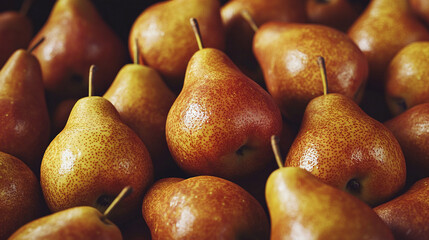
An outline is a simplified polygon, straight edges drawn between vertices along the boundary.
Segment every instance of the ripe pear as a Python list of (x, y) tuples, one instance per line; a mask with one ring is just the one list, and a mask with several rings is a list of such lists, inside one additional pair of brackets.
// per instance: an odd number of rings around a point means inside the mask
[(384, 125), (391, 130), (400, 144), (405, 157), (407, 168), (407, 180), (412, 183), (421, 178), (425, 177), (429, 177), (429, 150), (427, 146), (429, 145), (429, 132), (426, 130), (429, 129), (429, 103), (423, 103), (425, 104), (420, 104), (413, 107), (392, 119), (385, 122)]
[[(225, 53), (213, 48), (202, 48), (194, 54), (189, 62), (182, 90), (169, 111), (166, 123), (166, 137), (168, 146), (173, 157), (180, 168), (192, 175), (212, 175), (230, 179), (239, 178), (262, 170), (272, 158), (272, 153), (270, 145), (270, 136), (274, 134), (280, 134), (282, 123), (281, 114), (272, 97), (256, 83), (243, 74)], [(201, 41), (197, 41), (201, 45)]]
[(370, 117), (360, 109), (358, 105), (351, 99), (341, 94), (331, 93), (314, 98), (307, 106), (299, 132), (290, 149), (286, 159), (286, 166), (300, 167), (310, 172), (323, 182), (352, 194), (370, 205), (376, 205), (389, 199), (404, 186), (406, 175), (406, 169), (404, 157), (400, 145), (392, 133), (381, 123)]
[(119, 114), (113, 105), (105, 98), (91, 95), (77, 101), (71, 112), (65, 128), (54, 138), (46, 150), (41, 167), (41, 185), (47, 204), (51, 211), (55, 212), (76, 206), (85, 205), (92, 206), (103, 211), (124, 186), (129, 185), (134, 189), (133, 193), (125, 200), (112, 217), (113, 221), (120, 222), (133, 216), (141, 203), (144, 193), (153, 180), (153, 168), (150, 156), (145, 146), (136, 133), (121, 121)]
[(277, 22), (270, 22), (261, 26), (255, 35), (253, 45), (253, 50), (264, 73), (267, 89), (279, 106), (285, 118), (296, 123), (300, 122), (306, 106), (311, 99), (322, 94), (322, 84), (320, 80), (319, 69), (314, 59), (321, 54), (326, 58), (328, 80), (331, 92), (340, 93), (352, 98), (358, 103), (361, 99), (368, 74), (368, 63), (364, 54), (346, 34), (332, 28), (320, 25)]
[(129, 42), (129, 47), (130, 55), (134, 55), (135, 49), (134, 42), (136, 38), (138, 42), (138, 47), (141, 51), (142, 62), (150, 67), (154, 68), (160, 74), (170, 88), (179, 93), (182, 87), (187, 65), (194, 52), (198, 50), (198, 47), (193, 36), (192, 31), (189, 27), (189, 18), (197, 18), (201, 27), (201, 33), (205, 41), (206, 46), (216, 48), (222, 50), (225, 48), (225, 36), (224, 29), (220, 15), (220, 2), (217, 0), (174, 0), (172, 1), (162, 1), (154, 4), (144, 10), (135, 21), (130, 31)]
[(389, 63), (398, 51), (410, 43), (417, 41), (429, 40), (429, 33), (425, 26), (418, 20), (412, 12), (409, 5), (408, 0), (372, 0), (366, 9), (348, 30), (348, 34), (364, 53), (369, 61), (369, 75), (368, 86), (378, 90), (384, 90), (384, 76)]
[(34, 38), (32, 43), (43, 36), (47, 39), (40, 47), (34, 50), (34, 53), (39, 60), (42, 68), (44, 84), (50, 98), (55, 99), (80, 98), (85, 96), (87, 89), (88, 77), (87, 72), (91, 64), (97, 65), (99, 72), (94, 79), (94, 87), (96, 95), (104, 93), (110, 85), (119, 70), (125, 62), (126, 58), (126, 49), (123, 43), (104, 21), (93, 4), (90, 0), (57, 0), (54, 5), (47, 20), (41, 29)]
[(46, 103), (41, 70), (38, 60), (28, 51), (20, 49), (14, 53), (0, 71), (0, 151), (8, 153), (20, 159), (28, 165), (38, 177), (41, 161), (44, 152), (49, 142), (50, 122)]
[(269, 177), (266, 183), (266, 197), (271, 220), (271, 240), (282, 239), (384, 239), (394, 239), (392, 234), (387, 226), (377, 215), (372, 209), (363, 202), (351, 195), (321, 182), (310, 173), (302, 169), (294, 167), (283, 167), (274, 171)]
[(118, 227), (109, 220), (104, 218), (102, 213), (101, 213), (95, 208), (87, 206), (80, 206), (76, 207), (70, 208), (46, 216), (35, 220), (19, 228), (8, 240), (32, 239), (55, 240), (69, 239), (106, 240), (122, 240), (122, 236)]
[(397, 53), (388, 66), (385, 83), (386, 91), (385, 89), (387, 102), (390, 110), (393, 115), (397, 115), (418, 104), (429, 102), (429, 71), (428, 67), (429, 61), (429, 41), (413, 42), (406, 46)]
[(168, 178), (159, 180), (153, 185), (145, 196), (143, 201), (142, 214), (149, 227), (153, 240), (164, 239), (256, 239), (260, 240), (269, 238), (269, 226), (267, 216), (260, 204), (246, 191), (237, 185), (227, 180), (212, 176), (197, 176), (188, 179), (174, 178)]
[(415, 183), (407, 192), (388, 202), (374, 208), (375, 211), (391, 229), (396, 239), (401, 240), (409, 239), (418, 240), (423, 240), (428, 238), (429, 234), (429, 188), (429, 178), (424, 178)]
[(245, 74), (261, 85), (265, 85), (262, 72), (257, 61), (252, 51), (252, 47), (253, 37), (256, 29), (252, 29), (251, 25), (247, 22), (243, 16), (243, 11), (247, 11), (257, 27), (265, 23), (271, 21), (298, 22), (306, 22), (307, 18), (305, 8), (305, 1), (299, 0), (272, 0), (268, 1), (258, 0), (230, 0), (221, 9), (221, 16), (226, 32), (226, 47), (225, 52), (240, 69)]
[(0, 235), (0, 239), (6, 239), (21, 226), (41, 216), (44, 212), (44, 204), (39, 182), (34, 173), (29, 169), (27, 165), (17, 158), (5, 153), (0, 152)]
[(173, 167), (174, 163), (168, 149), (165, 136), (165, 126), (168, 113), (176, 97), (176, 95), (169, 89), (160, 76), (153, 68), (137, 64), (126, 64), (120, 71), (110, 87), (103, 96), (112, 103), (118, 111), (121, 117), (122, 121), (135, 131), (148, 149), (155, 168), (156, 176), (161, 175)]

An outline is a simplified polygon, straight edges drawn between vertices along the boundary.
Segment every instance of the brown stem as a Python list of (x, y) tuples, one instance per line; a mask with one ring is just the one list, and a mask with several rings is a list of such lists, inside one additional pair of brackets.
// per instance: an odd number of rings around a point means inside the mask
[(112, 209), (114, 209), (119, 203), (121, 201), (126, 197), (130, 195), (132, 193), (133, 189), (131, 186), (127, 186), (122, 189), (122, 190), (119, 194), (112, 202), (104, 212), (102, 218), (103, 219), (107, 219), (109, 214), (111, 213)]
[(30, 53), (32, 53), (32, 51), (40, 45), (45, 39), (45, 37), (43, 37), (38, 41), (33, 45), (33, 46), (26, 50)]
[(194, 18), (190, 18), (190, 22), (194, 33), (196, 38), (197, 43), (200, 51), (201, 50), (204, 48), (202, 40), (202, 38), (200, 30), (198, 23), (198, 21)]
[(89, 74), (88, 91), (88, 95), (90, 98), (93, 94), (93, 78), (96, 68), (95, 64), (90, 66)]
[(328, 87), (327, 76), (326, 69), (325, 60), (322, 56), (318, 56), (317, 59), (317, 60), (320, 70), (322, 78), (323, 88), (323, 94), (326, 95), (328, 94)]
[(258, 31), (258, 27), (255, 22), (251, 15), (250, 14), (247, 10), (242, 10), (241, 13), (241, 15), (246, 21), (250, 26), (254, 32), (257, 32)]
[(271, 143), (275, 158), (277, 163), (279, 167), (280, 168), (284, 167), (282, 161), (281, 152), (279, 146), (279, 137), (275, 135), (274, 135), (272, 136), (271, 137)]

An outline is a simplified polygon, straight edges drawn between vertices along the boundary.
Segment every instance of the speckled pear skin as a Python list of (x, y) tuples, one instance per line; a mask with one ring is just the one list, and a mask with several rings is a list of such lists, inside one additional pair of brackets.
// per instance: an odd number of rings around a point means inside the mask
[(337, 239), (381, 239), (394, 239), (392, 234), (387, 226), (375, 213), (372, 209), (363, 202), (351, 195), (323, 183), (303, 169), (291, 167), (284, 167), (273, 172), (268, 179), (266, 186), (266, 195), (271, 221), (271, 240), (284, 239), (328, 239), (332, 240)]
[(166, 128), (166, 139), (171, 153), (177, 164), (184, 170), (193, 175), (212, 175), (230, 179), (237, 178), (262, 170), (273, 157), (270, 141), (271, 136), (280, 134), (282, 127), (282, 120), (280, 112), (272, 97), (256, 83), (242, 74), (230, 59), (222, 52), (215, 49), (206, 48), (196, 52), (189, 62), (183, 89), (173, 104), (167, 117)]
[[(404, 187), (406, 175), (406, 169), (404, 157), (400, 145), (392, 133), (381, 123), (368, 116), (349, 98), (339, 94), (332, 93), (315, 98), (308, 105), (299, 132), (291, 147), (286, 159), (285, 165), (303, 168), (311, 173), (323, 182), (352, 194), (368, 204), (374, 206), (387, 200)], [(356, 192), (349, 191), (346, 183), (355, 178), (360, 184), (360, 190)]]
[(0, 71), (0, 151), (8, 153), (18, 158), (27, 164), (38, 177), (40, 172), (40, 165), (45, 150), (49, 143), (50, 131), (50, 121), (46, 102), (41, 69), (37, 58), (25, 50), (20, 49), (14, 52)]
[(332, 28), (320, 25), (277, 22), (270, 22), (261, 26), (254, 37), (253, 50), (258, 61), (263, 71), (268, 92), (272, 95), (286, 119), (300, 124), (306, 106), (310, 100), (323, 94), (320, 70), (316, 60), (318, 56), (323, 56), (326, 62), (327, 78), (330, 91), (343, 94), (352, 98), (358, 103), (361, 99), (368, 74), (368, 62), (363, 53), (346, 34)]
[(415, 183), (407, 192), (388, 202), (374, 208), (374, 210), (390, 228), (397, 240), (413, 239), (414, 240), (425, 240), (429, 235), (429, 189), (429, 178), (424, 178)]
[(368, 86), (378, 90), (384, 90), (385, 86), (384, 79), (386, 70), (389, 63), (398, 51), (410, 43), (417, 41), (424, 41), (429, 40), (429, 33), (425, 26), (420, 22), (412, 12), (410, 8), (407, 0), (372, 0), (365, 10), (349, 29), (348, 34), (353, 41), (357, 44), (367, 57), (369, 64), (369, 71)]
[(140, 206), (143, 195), (153, 180), (153, 168), (150, 156), (145, 146), (137, 135), (121, 121), (118, 113), (112, 104), (104, 98), (94, 96), (80, 99), (73, 108), (66, 126), (49, 145), (42, 160), (41, 173), (41, 185), (47, 204), (51, 211), (56, 212), (71, 207), (83, 205), (94, 206), (103, 212), (107, 206), (102, 206), (97, 199), (101, 196), (108, 196), (110, 200), (117, 196), (124, 187), (130, 185), (134, 192), (122, 201), (112, 214), (112, 220), (122, 220), (133, 215)]
[(222, 50), (225, 48), (225, 35), (220, 13), (220, 4), (219, 0), (176, 0), (172, 1), (162, 1), (152, 5), (143, 11), (135, 21), (130, 31), (129, 42), (129, 48), (130, 56), (134, 56), (135, 48), (135, 38), (138, 42), (138, 48), (140, 49), (142, 62), (159, 72), (168, 85), (173, 91), (178, 93), (182, 87), (187, 66), (188, 61), (198, 49), (198, 46), (192, 29), (189, 23), (189, 18), (197, 18), (205, 48), (206, 47), (216, 48)]
[(155, 70), (149, 67), (136, 64), (128, 64), (121, 69), (111, 86), (103, 96), (112, 103), (118, 111), (121, 117), (122, 121), (132, 128), (139, 136), (147, 148), (151, 156), (156, 172), (161, 173), (166, 171), (170, 165), (174, 164), (168, 149), (165, 137), (165, 126), (168, 113), (176, 97), (176, 95), (169, 89), (160, 76)]
[[(406, 46), (397, 53), (390, 63), (386, 75), (386, 97), (389, 108), (393, 115), (397, 115), (410, 108), (416, 105), (429, 102), (429, 41), (413, 42)], [(402, 99), (404, 101), (406, 108), (401, 103), (400, 105)]]
[(224, 179), (212, 176), (199, 176), (188, 179), (172, 178), (161, 179), (153, 185), (145, 196), (143, 203), (142, 213), (151, 231), (152, 239), (157, 240), (172, 239), (170, 240), (187, 239), (246, 239), (263, 240), (269, 238), (269, 230), (268, 217), (259, 202), (243, 189), (234, 183)]
[(384, 125), (389, 129), (390, 129), (400, 144), (406, 160), (407, 168), (407, 178), (408, 182), (413, 182), (424, 177), (429, 177), (429, 131), (428, 133), (429, 125), (429, 103), (425, 103), (414, 106), (403, 113), (385, 122)]
[(23, 226), (10, 237), (9, 240), (22, 240), (27, 239), (42, 240), (80, 239), (83, 240), (122, 240), (122, 234), (118, 227), (109, 220), (108, 219), (104, 220), (101, 219), (102, 215), (97, 209), (87, 206), (79, 206), (51, 214), (35, 220)]
[(45, 207), (39, 182), (35, 175), (26, 164), (19, 159), (8, 154), (0, 152), (0, 225), (0, 239), (6, 239), (14, 232), (23, 225), (37, 218), (42, 216)]

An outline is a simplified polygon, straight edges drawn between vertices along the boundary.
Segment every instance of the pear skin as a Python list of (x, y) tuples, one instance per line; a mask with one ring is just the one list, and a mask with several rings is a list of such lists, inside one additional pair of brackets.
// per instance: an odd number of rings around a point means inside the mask
[(408, 0), (372, 0), (365, 10), (353, 24), (347, 32), (350, 37), (359, 47), (367, 57), (369, 64), (369, 72), (368, 87), (379, 90), (384, 90), (384, 77), (388, 65), (397, 52), (410, 43), (417, 41), (424, 41), (429, 40), (429, 33), (425, 26), (418, 20), (411, 10), (409, 5)]
[(183, 85), (184, 78), (188, 61), (198, 49), (198, 47), (191, 29), (189, 26), (189, 19), (192, 17), (198, 19), (202, 36), (205, 41), (206, 47), (216, 48), (222, 50), (225, 48), (225, 35), (220, 13), (220, 2), (217, 0), (176, 0), (172, 1), (162, 1), (154, 4), (144, 10), (135, 21), (130, 31), (129, 40), (129, 52), (132, 57), (135, 51), (135, 39), (137, 39), (139, 48), (141, 53), (141, 62), (148, 66), (153, 68), (160, 74), (170, 88), (175, 92), (179, 92)]
[(31, 46), (42, 37), (46, 38), (45, 42), (40, 46), (34, 50), (34, 54), (40, 62), (43, 74), (44, 85), (50, 97), (55, 99), (80, 98), (86, 95), (88, 87), (88, 76), (87, 72), (91, 64), (95, 64), (99, 70), (93, 81), (94, 89), (96, 90), (95, 95), (103, 94), (111, 84), (120, 68), (125, 64), (126, 58), (126, 49), (123, 43), (119, 38), (104, 21), (93, 4), (90, 0), (58, 0), (55, 3), (47, 20), (43, 26), (33, 39)]
[(166, 139), (171, 153), (177, 164), (184, 170), (192, 175), (213, 175), (229, 179), (238, 178), (260, 171), (273, 159), (273, 155), (270, 144), (270, 135), (279, 135), (282, 128), (282, 119), (279, 109), (270, 95), (256, 83), (244, 75), (224, 53), (216, 49), (206, 48), (196, 52), (189, 62), (183, 88), (170, 110), (166, 121)]
[(271, 240), (284, 239), (378, 239), (394, 239), (392, 234), (387, 226), (377, 215), (374, 211), (363, 202), (351, 195), (323, 183), (303, 169), (291, 167), (284, 167), (274, 171), (267, 180), (266, 187), (266, 197), (271, 220)]
[(70, 239), (93, 240), (122, 240), (121, 232), (117, 226), (107, 219), (103, 219), (103, 215), (95, 208), (87, 206), (80, 206), (57, 212), (35, 220), (23, 226), (19, 229), (9, 238), (10, 240), (39, 239), (59, 239)]
[(246, 191), (234, 183), (224, 179), (212, 176), (197, 176), (188, 179), (174, 178), (168, 178), (159, 180), (153, 185), (145, 196), (142, 206), (142, 214), (150, 229), (153, 240), (176, 239), (248, 239), (261, 240), (269, 238), (269, 226), (267, 216), (260, 204)]
[(27, 164), (38, 177), (39, 175), (41, 162), (45, 149), (49, 143), (50, 131), (50, 122), (46, 103), (41, 70), (38, 60), (30, 53), (22, 49), (16, 51), (9, 59), (0, 72), (0, 151), (8, 153), (18, 158)]
[(174, 93), (170, 90), (155, 70), (149, 67), (136, 64), (128, 64), (121, 69), (114, 81), (103, 97), (108, 100), (113, 104), (118, 111), (123, 121), (137, 133), (147, 148), (151, 156), (156, 171), (155, 175), (161, 175), (169, 169), (174, 163), (168, 149), (165, 137), (165, 126), (168, 113), (176, 97)]
[(414, 13), (418, 15), (426, 24), (427, 25), (429, 25), (429, 2), (428, 2), (424, 0), (409, 0), (409, 2), (410, 6)]
[(374, 208), (375, 211), (391, 229), (394, 235), (396, 240), (425, 240), (429, 235), (429, 198), (428, 200), (429, 192), (429, 178), (424, 178), (415, 183), (407, 192), (388, 202)]
[(153, 180), (153, 168), (150, 156), (145, 146), (138, 136), (126, 125), (121, 120), (119, 114), (113, 105), (106, 99), (96, 96), (81, 98), (73, 108), (65, 127), (52, 141), (46, 150), (41, 167), (41, 185), (48, 207), (54, 212), (81, 205), (93, 206), (103, 212), (117, 194), (126, 186), (130, 185), (134, 190), (132, 194), (123, 200), (123, 204), (116, 209), (111, 219), (116, 223), (131, 218), (139, 207), (144, 193)]
[(43, 215), (44, 213), (45, 207), (39, 182), (34, 173), (29, 169), (27, 165), (17, 158), (5, 153), (0, 152), (0, 225), (0, 239), (6, 239), (14, 232), (23, 225)]
[(392, 132), (381, 123), (366, 115), (353, 100), (341, 94), (332, 93), (314, 98), (307, 106), (300, 130), (291, 147), (286, 158), (286, 166), (300, 167), (308, 171), (325, 183), (354, 195), (368, 204), (373, 206), (388, 200), (404, 186), (406, 177), (406, 167), (403, 153), (399, 144)]

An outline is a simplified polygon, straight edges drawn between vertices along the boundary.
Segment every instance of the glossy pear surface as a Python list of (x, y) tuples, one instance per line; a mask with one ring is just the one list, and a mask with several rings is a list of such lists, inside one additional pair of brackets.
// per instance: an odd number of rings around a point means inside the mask
[(119, 70), (125, 62), (126, 58), (126, 49), (123, 43), (103, 20), (90, 0), (58, 0), (53, 7), (49, 17), (44, 25), (34, 38), (30, 45), (32, 45), (44, 36), (45, 40), (39, 47), (34, 50), (34, 54), (40, 62), (42, 68), (44, 84), (47, 91), (51, 94), (62, 99), (67, 98), (78, 98), (83, 97), (87, 93), (88, 73), (91, 64), (95, 64), (98, 70), (94, 78), (93, 84), (97, 94), (103, 93), (110, 85)]
[(421, 42), (415, 42), (408, 45), (399, 51), (391, 61), (387, 70), (386, 77), (386, 96), (388, 105), (390, 110), (393, 115), (397, 115), (416, 105), (429, 102), (429, 41), (423, 41)]
[(429, 191), (429, 178), (424, 178), (413, 185), (408, 191), (396, 198), (373, 209), (391, 229), (396, 239), (401, 240), (405, 239), (424, 240), (429, 236)]
[(49, 142), (50, 122), (46, 103), (41, 70), (38, 60), (32, 55), (24, 50), (17, 50), (9, 59), (0, 72), (0, 151), (8, 153), (20, 159), (28, 165), (38, 177), (39, 173), (40, 165), (45, 150)]
[(39, 182), (34, 173), (29, 169), (27, 165), (17, 158), (5, 153), (0, 152), (0, 225), (0, 239), (6, 239), (21, 226), (41, 216), (44, 209), (42, 194)]
[(407, 166), (407, 178), (412, 181), (417, 180), (423, 177), (429, 177), (429, 147), (428, 149), (429, 141), (429, 103), (425, 103), (413, 107), (401, 114), (385, 122), (385, 126), (390, 129), (397, 139), (400, 144), (404, 154)]
[(213, 175), (228, 178), (236, 178), (259, 171), (273, 158), (270, 142), (270, 136), (280, 134), (282, 123), (280, 111), (270, 95), (257, 84), (242, 73), (222, 51), (207, 48), (197, 52), (191, 59), (187, 70), (183, 89), (171, 108), (167, 117), (166, 128), (166, 137), (171, 154), (179, 166), (190, 174), (201, 175)]
[(269, 238), (269, 228), (267, 216), (260, 204), (247, 192), (236, 184), (218, 177), (208, 176), (198, 176), (189, 179), (173, 178), (168, 178), (159, 180), (153, 185), (145, 196), (143, 203), (142, 213), (150, 229), (153, 240), (164, 239), (256, 239), (260, 240)]
[(410, 43), (417, 41), (429, 40), (429, 33), (425, 26), (415, 17), (410, 8), (407, 0), (398, 0), (394, 1), (388, 0), (372, 0), (366, 9), (348, 30), (348, 34), (364, 53), (368, 59), (370, 72), (369, 76), (368, 85), (372, 88), (380, 90), (384, 90), (384, 76), (389, 63), (398, 51)]
[(87, 206), (81, 206), (67, 209), (35, 220), (23, 226), (19, 229), (9, 238), (10, 240), (29, 239), (58, 240), (66, 239), (97, 240), (122, 240), (122, 236), (119, 228), (107, 219), (102, 219), (102, 214), (95, 208)]
[(185, 74), (188, 61), (198, 49), (192, 29), (189, 23), (189, 18), (196, 18), (198, 22), (205, 47), (211, 47), (223, 50), (225, 46), (225, 36), (224, 29), (220, 15), (220, 2), (217, 0), (174, 0), (159, 2), (145, 9), (135, 21), (131, 29), (129, 39), (129, 50), (131, 56), (135, 51), (135, 40), (137, 39), (141, 55), (142, 62), (159, 72), (169, 87), (176, 92), (180, 92)]
[(154, 69), (144, 66), (136, 64), (128, 64), (121, 69), (114, 81), (104, 96), (108, 100), (113, 104), (118, 111), (123, 121), (137, 133), (147, 148), (150, 154), (157, 171), (162, 171), (166, 166), (168, 159), (172, 163), (165, 137), (165, 127), (167, 115), (176, 97), (174, 93), (169, 89), (160, 76)]
[(404, 157), (400, 145), (392, 133), (381, 123), (368, 116), (349, 98), (342, 95), (333, 93), (315, 98), (308, 105), (299, 132), (292, 145), (287, 156), (285, 165), (303, 168), (311, 173), (323, 182), (352, 194), (370, 205), (375, 205), (387, 200), (404, 187), (406, 175), (406, 169)]
[(316, 60), (318, 56), (324, 56), (326, 63), (328, 85), (331, 92), (340, 93), (350, 97), (359, 103), (368, 73), (368, 64), (365, 56), (351, 39), (345, 34), (335, 29), (320, 25), (287, 23), (279, 22), (270, 22), (261, 26), (255, 35), (253, 45), (253, 50), (263, 70), (267, 89), (275, 100), (286, 119), (299, 123), (309, 101), (323, 93), (319, 67)]
[(133, 189), (133, 193), (124, 200), (115, 210), (112, 220), (122, 219), (132, 216), (141, 203), (144, 193), (153, 179), (153, 166), (148, 151), (138, 136), (120, 120), (120, 116), (112, 104), (107, 100), (101, 97), (87, 97), (79, 100), (73, 108), (65, 128), (55, 138), (48, 147), (43, 158), (41, 168), (41, 185), (48, 207), (54, 212), (66, 209), (71, 207), (84, 205), (93, 206), (103, 211), (125, 186), (130, 185)]
[(371, 208), (358, 199), (337, 189), (323, 183), (303, 169), (290, 167), (284, 167), (273, 172), (268, 179), (266, 185), (266, 195), (268, 207), (271, 219), (271, 240), (286, 239), (394, 239), (389, 229)]
[(26, 16), (14, 11), (6, 11), (0, 13), (0, 34), (1, 38), (0, 41), (0, 67), (4, 65), (4, 64), (15, 51), (19, 49), (26, 48), (30, 42), (32, 37), (33, 31), (33, 27), (31, 21)]

